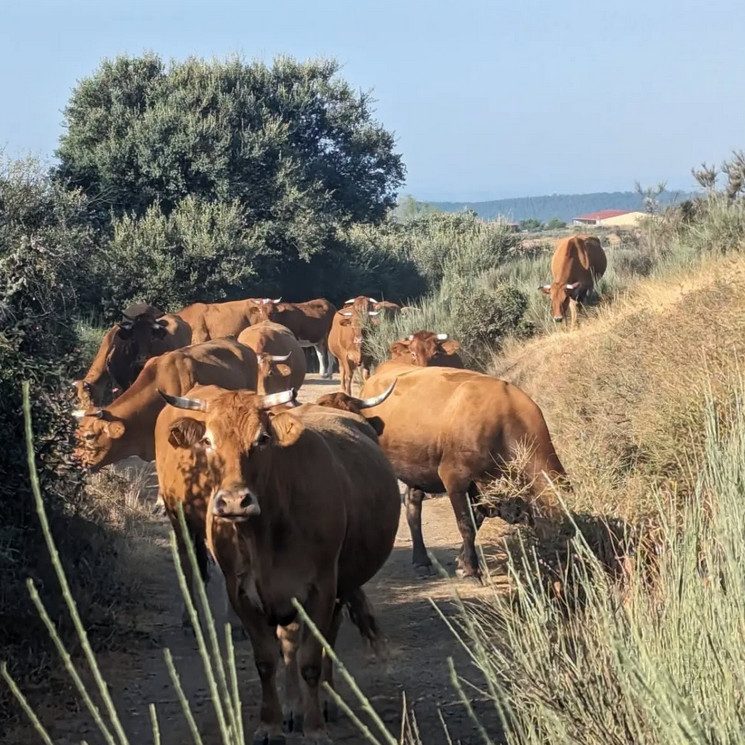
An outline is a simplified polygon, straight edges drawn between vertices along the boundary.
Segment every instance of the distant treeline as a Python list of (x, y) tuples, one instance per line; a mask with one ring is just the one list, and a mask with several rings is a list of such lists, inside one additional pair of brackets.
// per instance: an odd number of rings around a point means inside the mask
[[(482, 219), (493, 219), (501, 215), (516, 222), (531, 219), (547, 222), (555, 218), (567, 222), (580, 215), (604, 209), (635, 210), (643, 210), (642, 198), (637, 192), (603, 192), (584, 194), (556, 195), (496, 200), (477, 202), (431, 202), (425, 203), (434, 209), (446, 212), (457, 212), (467, 209), (474, 210)], [(679, 203), (691, 197), (691, 193), (679, 191), (664, 191), (658, 198), (661, 204)]]

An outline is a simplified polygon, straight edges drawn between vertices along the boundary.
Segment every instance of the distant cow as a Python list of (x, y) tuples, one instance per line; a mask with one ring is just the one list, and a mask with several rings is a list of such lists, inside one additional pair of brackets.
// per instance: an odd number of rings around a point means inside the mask
[[(481, 487), (503, 474), (506, 467), (524, 449), (524, 460), (518, 464), (526, 493), (531, 496), (532, 504), (523, 504), (521, 498), (509, 498), (497, 513), (512, 521), (526, 517), (534, 521), (539, 532), (554, 530), (562, 516), (552, 492), (552, 479), (564, 480), (565, 471), (556, 453), (541, 410), (523, 391), (504, 381), (476, 372), (432, 367), (419, 369), (397, 361), (390, 361), (382, 364), (365, 384), (361, 395), (367, 397), (383, 393), (395, 382), (394, 392), (379, 404), (360, 411), (380, 428), (380, 444), (391, 462), (398, 479), (414, 489), (407, 495), (406, 510), (413, 543), (413, 563), (418, 567), (430, 567), (421, 530), (421, 506), (424, 493), (448, 493), (463, 541), (457, 563), (460, 576), (478, 576), (480, 572), (475, 547), (475, 527), (484, 516), (478, 510), (472, 519), (469, 502), (477, 499)], [(318, 404), (359, 411), (359, 400), (341, 393), (320, 397)]]
[(298, 391), (304, 382), (306, 372), (305, 354), (294, 334), (286, 327), (270, 321), (262, 321), (247, 328), (238, 336), (238, 341), (254, 350), (258, 359), (258, 377), (257, 392), (262, 395), (291, 389)]
[(344, 308), (346, 310), (353, 308), (361, 313), (365, 313), (369, 311), (374, 311), (379, 314), (372, 323), (378, 323), (380, 319), (394, 317), (403, 310), (399, 304), (384, 300), (378, 301), (373, 298), (365, 296), (358, 296), (355, 298), (351, 298), (345, 301)]
[(179, 316), (152, 311), (146, 308), (135, 307), (124, 312), (124, 320), (118, 324), (118, 329), (107, 360), (107, 368), (117, 395), (129, 388), (143, 368), (146, 361), (151, 358), (190, 345), (192, 333), (191, 327)]
[(287, 327), (295, 336), (302, 347), (314, 347), (318, 359), (320, 375), (324, 378), (330, 378), (332, 374), (332, 364), (328, 349), (328, 338), (336, 308), (328, 300), (322, 298), (300, 303), (281, 303), (271, 300), (265, 300), (259, 303), (252, 312), (252, 319), (254, 323), (264, 320), (269, 320)]
[(139, 373), (146, 359), (189, 344), (191, 335), (189, 327), (178, 317), (165, 314), (150, 304), (138, 303), (130, 306), (123, 311), (121, 320), (106, 333), (88, 371), (84, 377), (73, 384), (77, 393), (79, 408), (86, 408), (103, 405), (130, 385)]
[(138, 456), (144, 460), (153, 460), (155, 456), (154, 431), (156, 419), (164, 404), (157, 388), (178, 392), (185, 392), (197, 384), (216, 384), (228, 389), (249, 388), (255, 391), (257, 379), (257, 360), (253, 350), (232, 340), (220, 339), (176, 350), (148, 360), (135, 382), (126, 392), (105, 408), (90, 408), (75, 413), (80, 420), (76, 434), (77, 440), (76, 456), (81, 465), (93, 471), (131, 456)]
[(603, 276), (607, 267), (607, 258), (598, 238), (590, 236), (574, 236), (559, 240), (551, 262), (552, 283), (538, 288), (550, 297), (551, 305), (551, 313), (554, 321), (559, 322), (564, 320), (569, 309), (572, 327), (576, 325), (577, 317), (577, 304), (582, 302), (589, 291), (595, 287), (595, 283)]
[(456, 340), (451, 340), (448, 334), (428, 331), (419, 331), (406, 338), (393, 343), (390, 347), (391, 359), (398, 360), (422, 367), (439, 367), (464, 368), (463, 362), (458, 352), (460, 345)]
[[(278, 398), (265, 399), (251, 392), (228, 392), (204, 400), (166, 396), (170, 404), (196, 413), (170, 423), (170, 443), (189, 452), (198, 472), (214, 480), (204, 493), (212, 494), (208, 514), (208, 538), (215, 557), (224, 574), (230, 600), (249, 635), (262, 688), (261, 715), (254, 742), (281, 741), (282, 710), (276, 688), (278, 633), (285, 634), (298, 617), (291, 600), (296, 597), (324, 636), (333, 646), (340, 623), (342, 606), (349, 606), (351, 618), (371, 641), (377, 637), (376, 624), (361, 588), (382, 566), (392, 550), (401, 506), (395, 476), (369, 425), (360, 417), (308, 404), (291, 410), (270, 409)], [(296, 666), (301, 673), (303, 728), (306, 741), (327, 742), (318, 693), (323, 673), (322, 648), (311, 633), (301, 626), (299, 630)], [(289, 701), (290, 709), (297, 707), (298, 701)]]
[(232, 336), (236, 337), (246, 328), (252, 324), (251, 312), (260, 300), (253, 298), (241, 300), (217, 303), (194, 303), (180, 310), (177, 314), (192, 327), (192, 343), (201, 343), (209, 340)]
[(369, 376), (372, 361), (364, 350), (364, 340), (367, 324), (381, 312), (370, 310), (365, 306), (354, 306), (348, 310), (344, 309), (339, 311), (334, 315), (328, 342), (330, 353), (338, 360), (340, 375), (340, 382), (342, 390), (351, 395), (351, 391), (354, 374), (358, 367), (362, 370), (363, 380)]

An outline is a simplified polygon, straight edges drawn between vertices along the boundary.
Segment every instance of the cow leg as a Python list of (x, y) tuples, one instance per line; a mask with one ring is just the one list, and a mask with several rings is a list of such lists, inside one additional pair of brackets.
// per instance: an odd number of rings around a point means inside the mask
[(297, 653), (300, 635), (300, 622), (294, 622), (286, 626), (277, 626), (277, 634), (284, 663), (285, 675), (285, 683), (283, 709), (284, 728), (288, 732), (302, 732), (302, 707), (300, 682), (297, 657)]
[(480, 577), (480, 570), (475, 545), (476, 530), (472, 516), (468, 496), (470, 482), (460, 474), (451, 472), (441, 468), (439, 474), (442, 482), (449, 496), (458, 528), (463, 540), (463, 544), (456, 563), (456, 575), (460, 577)]
[(331, 366), (327, 346), (324, 340), (313, 345), (319, 362), (319, 372), (322, 378), (327, 379), (331, 377)]
[[(332, 618), (330, 629), (326, 638), (331, 647), (334, 648), (343, 617), (342, 610), (342, 604), (337, 601), (334, 608), (334, 614)], [(323, 696), (323, 708), (324, 718), (326, 722), (334, 722), (338, 721), (339, 715), (338, 705), (327, 695)], [(333, 676), (333, 664), (331, 659), (324, 650), (322, 668), (322, 681), (327, 684), (334, 689)]]
[(283, 745), (285, 739), (282, 733), (282, 711), (276, 685), (276, 673), (278, 661), (278, 641), (276, 635), (276, 627), (272, 627), (264, 614), (255, 609), (237, 586), (237, 582), (232, 582), (231, 587), (231, 600), (251, 641), (256, 668), (258, 672), (262, 689), (262, 699), (259, 724), (254, 734), (253, 745)]
[(570, 329), (575, 329), (577, 325), (578, 309), (578, 301), (570, 298), (569, 306), (570, 314)]
[(413, 548), (412, 561), (416, 571), (424, 574), (429, 573), (431, 565), (423, 538), (421, 522), (422, 502), (424, 498), (424, 492), (418, 488), (407, 487), (404, 498), (404, 504), (406, 512), (406, 516), (411, 535)]
[[(301, 639), (298, 656), (298, 663), (302, 680), (301, 688), (303, 693), (304, 713), (303, 729), (306, 740), (315, 743), (329, 743), (319, 699), (319, 693), (323, 664), (322, 646), (306, 626), (301, 629)], [(304, 604), (306, 612), (324, 637), (328, 639), (336, 606), (336, 576), (313, 589)]]
[(327, 376), (330, 380), (332, 378), (335, 364), (335, 358), (328, 347), (326, 342), (327, 364)]

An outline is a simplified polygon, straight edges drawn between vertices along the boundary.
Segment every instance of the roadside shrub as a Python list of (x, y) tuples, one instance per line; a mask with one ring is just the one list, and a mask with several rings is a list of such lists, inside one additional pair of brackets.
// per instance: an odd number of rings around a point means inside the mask
[(477, 607), (465, 608), (461, 630), (464, 642), (473, 650), (473, 660), (487, 682), (479, 684), (504, 719), (506, 742), (512, 745), (556, 743), (680, 745), (734, 742), (740, 740), (745, 717), (741, 692), (745, 653), (740, 640), (745, 581), (745, 526), (741, 508), (745, 478), (745, 393), (741, 386), (729, 390), (730, 405), (724, 410), (708, 400), (703, 430), (695, 432), (696, 439), (703, 435), (700, 468), (691, 498), (670, 513), (664, 494), (652, 492), (648, 501), (657, 504), (658, 522), (662, 525), (653, 571), (645, 565), (643, 552), (627, 562), (623, 586), (611, 580), (583, 540), (576, 539), (575, 583), (571, 600), (583, 599), (578, 608), (555, 601), (534, 581), (525, 581), (524, 567), (535, 576), (538, 564), (534, 554), (515, 552), (511, 565), (514, 593), (508, 598), (495, 593)]

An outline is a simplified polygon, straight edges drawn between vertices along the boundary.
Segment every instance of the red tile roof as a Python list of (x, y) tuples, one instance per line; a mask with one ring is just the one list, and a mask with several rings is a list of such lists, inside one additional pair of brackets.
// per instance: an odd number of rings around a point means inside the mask
[(602, 220), (630, 213), (630, 210), (610, 210), (602, 210), (590, 213), (575, 218), (573, 219), (592, 221)]

